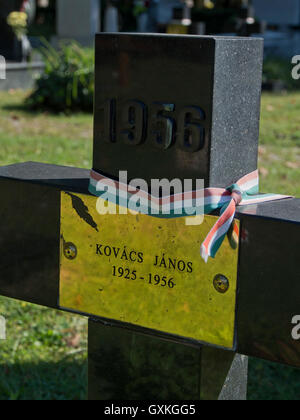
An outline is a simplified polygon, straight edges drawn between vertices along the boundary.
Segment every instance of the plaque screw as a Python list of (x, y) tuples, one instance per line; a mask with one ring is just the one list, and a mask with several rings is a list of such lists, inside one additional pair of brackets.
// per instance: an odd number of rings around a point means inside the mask
[(63, 249), (64, 255), (65, 257), (70, 260), (74, 260), (77, 256), (77, 249), (75, 245), (73, 243), (69, 242), (64, 245), (64, 251)]
[(228, 291), (230, 286), (229, 281), (224, 275), (218, 274), (214, 279), (214, 286), (218, 293), (224, 294)]

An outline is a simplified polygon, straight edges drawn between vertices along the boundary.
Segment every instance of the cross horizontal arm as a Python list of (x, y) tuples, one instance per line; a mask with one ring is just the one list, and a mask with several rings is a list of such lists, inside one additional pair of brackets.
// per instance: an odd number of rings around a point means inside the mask
[[(278, 202), (238, 208), (237, 216), (241, 221), (241, 241), (238, 272), (239, 282), (237, 302), (237, 331), (236, 350), (242, 354), (255, 356), (300, 367), (299, 341), (292, 338), (292, 318), (300, 314), (300, 271), (298, 263), (299, 253), (300, 199), (288, 199)], [(0, 187), (2, 202), (0, 208), (0, 242), (1, 246), (0, 263), (0, 294), (5, 296), (59, 309), (60, 232), (60, 192), (64, 190), (88, 194), (89, 171), (80, 169), (28, 162), (0, 168)]]
[(300, 315), (300, 267), (299, 263), (300, 235), (300, 199), (287, 199), (282, 201), (260, 204), (256, 206), (239, 207), (237, 215), (241, 220), (241, 239), (239, 269), (239, 285), (237, 315), (237, 333), (238, 351), (250, 355), (300, 367), (300, 342), (295, 340), (292, 336), (293, 325), (292, 320), (296, 315)]
[(53, 308), (58, 308), (59, 292), (60, 235), (60, 190), (87, 193), (89, 171), (81, 169), (27, 162), (8, 166), (0, 168), (0, 187), (2, 202), (0, 209), (0, 244), (1, 248), (0, 263), (1, 280), (0, 285), (0, 294), (13, 298)]

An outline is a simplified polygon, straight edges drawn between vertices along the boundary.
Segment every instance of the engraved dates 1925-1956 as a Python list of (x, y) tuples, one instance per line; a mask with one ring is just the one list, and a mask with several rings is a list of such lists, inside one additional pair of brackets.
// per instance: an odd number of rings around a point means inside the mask
[(129, 268), (125, 268), (120, 266), (113, 266), (113, 276), (116, 277), (123, 278), (126, 280), (136, 281), (137, 280), (141, 280), (146, 281), (150, 285), (158, 286), (159, 285), (166, 288), (173, 289), (176, 285), (173, 277), (162, 276), (157, 274), (148, 273), (146, 276), (142, 277), (138, 274), (137, 270), (130, 270)]
[(102, 115), (102, 129), (100, 134), (104, 141), (111, 143), (119, 141), (129, 145), (135, 146), (149, 141), (154, 146), (160, 149), (167, 150), (171, 145), (176, 144), (183, 150), (190, 152), (195, 152), (200, 150), (204, 147), (205, 141), (205, 130), (203, 123), (205, 120), (205, 113), (199, 106), (187, 106), (177, 110), (175, 104), (160, 102), (154, 102), (148, 106), (141, 101), (137, 100), (131, 100), (118, 105), (115, 99), (110, 99), (103, 104), (98, 110)]

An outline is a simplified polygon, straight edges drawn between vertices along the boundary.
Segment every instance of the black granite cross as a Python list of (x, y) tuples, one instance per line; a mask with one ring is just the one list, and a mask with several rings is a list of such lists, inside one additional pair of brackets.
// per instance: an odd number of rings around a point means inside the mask
[[(94, 169), (116, 179), (119, 170), (127, 170), (130, 178), (203, 178), (206, 186), (226, 187), (257, 167), (262, 51), (262, 41), (257, 39), (139, 35), (99, 35), (96, 40), (96, 79)], [(241, 224), (236, 307), (235, 344), (230, 351), (190, 340), (89, 314), (89, 399), (178, 399), (245, 399), (247, 388), (247, 355), (300, 367), (300, 344), (292, 334), (294, 317), (300, 314), (299, 271), (297, 264), (299, 249), (300, 199), (286, 199), (278, 202), (239, 207), (236, 215)], [(88, 170), (28, 162), (0, 168), (1, 205), (0, 210), (0, 294), (61, 310), (59, 290), (61, 253), (61, 191), (88, 195), (89, 175)]]

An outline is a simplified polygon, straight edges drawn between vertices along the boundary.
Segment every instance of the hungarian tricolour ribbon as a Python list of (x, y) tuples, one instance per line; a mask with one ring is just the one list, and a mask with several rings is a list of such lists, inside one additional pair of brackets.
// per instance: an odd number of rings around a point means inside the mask
[[(113, 180), (93, 170), (91, 171), (89, 191), (94, 195), (99, 197), (104, 196), (106, 200), (119, 205), (138, 212), (156, 217), (173, 218), (193, 216), (201, 214), (209, 214), (218, 209), (221, 209), (219, 218), (216, 223), (208, 234), (201, 246), (200, 254), (206, 263), (209, 257), (215, 257), (234, 221), (237, 206), (251, 205), (265, 202), (285, 199), (291, 197), (277, 194), (259, 194), (259, 174), (257, 170), (245, 176), (229, 187), (225, 188), (209, 188), (176, 194), (160, 198), (153, 196), (147, 192), (124, 183)], [(203, 203), (200, 207), (195, 207), (194, 201)], [(110, 188), (104, 190), (103, 186), (107, 186)]]

